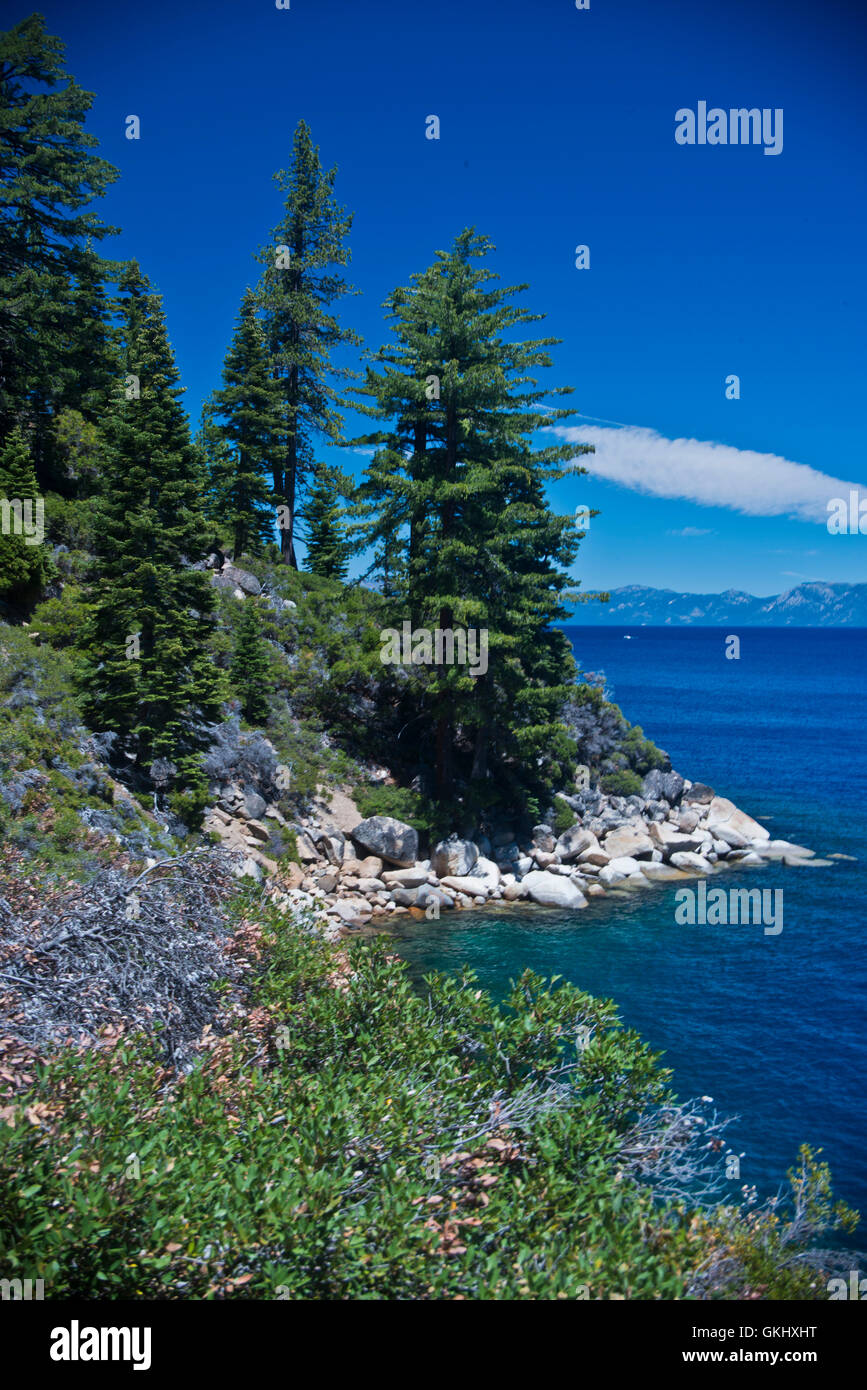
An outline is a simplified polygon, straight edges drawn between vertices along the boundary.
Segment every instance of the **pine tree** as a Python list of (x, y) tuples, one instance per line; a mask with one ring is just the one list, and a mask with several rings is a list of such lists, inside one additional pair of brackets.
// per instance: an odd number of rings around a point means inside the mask
[(38, 493), (35, 473), (26, 440), (20, 428), (16, 427), (7, 438), (0, 453), (0, 595), (14, 601), (35, 598), (53, 571), (47, 548), (43, 545), (44, 505)]
[(364, 524), (371, 541), (394, 519), (403, 525), (406, 580), (403, 615), (415, 628), (488, 630), (488, 671), (473, 678), (460, 665), (415, 666), (410, 674), (424, 718), (418, 723), (420, 748), (434, 744), (434, 782), (440, 801), (538, 797), (567, 776), (575, 750), (558, 715), (575, 673), (568, 640), (551, 625), (566, 615), (561, 601), (579, 542), (571, 518), (554, 516), (545, 502), (545, 483), (563, 475), (560, 464), (580, 451), (571, 446), (531, 447), (532, 433), (570, 414), (566, 409), (539, 408), (547, 398), (566, 393), (569, 388), (538, 389), (532, 372), (550, 365), (550, 338), (514, 343), (503, 335), (541, 318), (513, 304), (512, 297), (527, 287), (487, 288), (495, 273), (473, 264), (494, 249), (489, 242), (468, 230), (407, 288), (395, 291), (390, 303), (396, 341), (377, 356), (382, 369), (368, 368), (366, 393), (374, 402), (366, 409), (391, 423), (391, 430), (366, 437), (382, 446), (361, 490), (362, 503), (385, 499)]
[(270, 674), (270, 665), (259, 610), (255, 600), (249, 599), (244, 601), (230, 672), (233, 687), (241, 702), (242, 712), (246, 720), (251, 723), (263, 723), (267, 718), (269, 707), (266, 693)]
[(342, 516), (340, 493), (349, 481), (340, 476), (336, 470), (327, 468), (319, 462), (315, 467), (310, 495), (305, 511), (307, 527), (307, 569), (318, 575), (343, 582), (346, 578), (351, 550)]
[(161, 302), (133, 262), (125, 278), (123, 353), (124, 379), (118, 386), (104, 429), (108, 452), (96, 526), (96, 579), (89, 595), (93, 610), (82, 640), (82, 677), (89, 720), (95, 728), (115, 731), (138, 769), (152, 773), (158, 759), (173, 764), (180, 781), (192, 773), (196, 750), (206, 741), (205, 724), (219, 717), (221, 679), (207, 650), (213, 600), (206, 574), (190, 566), (204, 557), (208, 533), (201, 505), (203, 481), (181, 403), (182, 391), (166, 331)]
[(93, 348), (93, 321), (103, 312), (97, 285), (110, 268), (88, 247), (115, 231), (85, 206), (119, 176), (115, 168), (91, 152), (98, 140), (82, 128), (94, 98), (63, 71), (63, 43), (46, 33), (43, 17), (34, 14), (0, 36), (0, 169), (5, 192), (0, 207), (0, 438), (5, 438), (17, 422), (26, 427), (40, 487), (58, 483), (51, 428), (54, 413), (64, 405), (79, 405), (68, 393), (75, 385), (75, 374)]
[(281, 551), (287, 562), (297, 569), (294, 541), (296, 513), (305, 478), (313, 467), (313, 444), (318, 436), (337, 440), (342, 424), (339, 408), (342, 402), (335, 384), (350, 377), (350, 371), (333, 363), (331, 353), (342, 345), (360, 343), (356, 334), (340, 325), (330, 306), (352, 290), (340, 272), (351, 256), (345, 243), (353, 218), (336, 203), (333, 192), (337, 169), (324, 170), (305, 121), (301, 120), (295, 132), (291, 165), (274, 176), (285, 197), (285, 212), (259, 257), (264, 267), (258, 293), (273, 370), (280, 387), (284, 442), (280, 456), (272, 458), (273, 488), (281, 516)]
[(236, 329), (223, 368), (223, 388), (213, 394), (213, 414), (217, 422), (217, 434), (229, 446), (230, 455), (227, 468), (225, 453), (221, 461), (221, 476), (216, 480), (215, 515), (232, 533), (236, 560), (245, 551), (255, 554), (271, 539), (273, 524), (271, 486), (266, 482), (265, 471), (280, 447), (280, 396), (278, 384), (271, 376), (270, 361), (256, 314), (256, 304), (252, 291), (248, 289), (244, 296)]

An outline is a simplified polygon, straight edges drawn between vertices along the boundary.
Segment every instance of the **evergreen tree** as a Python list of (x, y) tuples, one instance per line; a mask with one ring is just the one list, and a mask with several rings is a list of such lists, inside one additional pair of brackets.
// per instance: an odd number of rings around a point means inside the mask
[(340, 476), (336, 470), (327, 468), (321, 462), (315, 468), (305, 515), (307, 526), (307, 568), (316, 575), (345, 582), (351, 550), (342, 516), (340, 493), (349, 481)]
[(251, 723), (263, 723), (267, 718), (269, 707), (266, 693), (268, 686), (270, 671), (268, 649), (264, 638), (261, 617), (255, 600), (244, 600), (230, 672), (233, 687), (240, 701), (244, 717)]
[(157, 759), (174, 764), (180, 781), (192, 774), (196, 750), (205, 742), (204, 724), (219, 717), (220, 679), (207, 648), (213, 599), (206, 574), (190, 566), (204, 557), (208, 534), (201, 504), (203, 481), (181, 403), (182, 391), (166, 331), (161, 303), (133, 262), (124, 280), (123, 377), (104, 425), (107, 457), (96, 527), (96, 578), (89, 597), (93, 609), (83, 637), (82, 677), (89, 719), (94, 727), (118, 732), (122, 746), (140, 770), (152, 772)]
[(213, 476), (215, 516), (232, 532), (235, 559), (246, 551), (257, 554), (273, 535), (272, 490), (265, 477), (265, 470), (279, 450), (280, 398), (278, 383), (272, 378), (269, 358), (257, 317), (254, 295), (248, 288), (243, 299), (239, 319), (223, 368), (223, 388), (213, 393), (213, 415), (218, 421), (217, 434), (229, 447), (229, 456), (217, 454), (220, 472)]
[(337, 169), (324, 170), (305, 121), (300, 121), (296, 129), (290, 166), (274, 175), (285, 198), (285, 212), (259, 257), (264, 267), (258, 293), (273, 370), (280, 387), (284, 443), (280, 454), (272, 459), (273, 488), (281, 519), (281, 551), (287, 562), (297, 569), (294, 541), (296, 514), (303, 483), (313, 466), (313, 445), (316, 437), (338, 438), (342, 422), (338, 409), (342, 402), (335, 385), (352, 374), (332, 361), (331, 353), (341, 345), (359, 343), (357, 335), (340, 325), (330, 306), (352, 290), (340, 272), (351, 256), (345, 243), (353, 218), (336, 203), (333, 191)]
[[(54, 413), (64, 405), (78, 406), (76, 376), (94, 349), (94, 322), (104, 314), (100, 285), (109, 269), (89, 247), (115, 230), (84, 208), (119, 175), (115, 168), (91, 152), (98, 142), (82, 128), (94, 98), (63, 71), (63, 43), (46, 33), (43, 17), (34, 14), (0, 36), (0, 173), (5, 190), (0, 207), (0, 439), (20, 422), (27, 430), (40, 487), (57, 483), (51, 424)], [(90, 368), (85, 377), (85, 394), (95, 378)]]
[(43, 544), (44, 505), (39, 497), (35, 473), (26, 441), (20, 427), (16, 427), (7, 438), (0, 453), (0, 595), (15, 601), (36, 597), (53, 570), (48, 552)]
[(564, 568), (574, 560), (578, 542), (572, 518), (554, 516), (545, 502), (545, 482), (564, 475), (560, 464), (580, 451), (573, 446), (531, 447), (532, 433), (571, 413), (564, 409), (539, 409), (543, 401), (570, 388), (538, 389), (532, 372), (550, 365), (551, 338), (509, 343), (504, 334), (539, 319), (511, 301), (526, 286), (487, 288), (495, 273), (473, 264), (494, 248), (468, 229), (458, 237), (450, 253), (438, 252), (435, 264), (390, 298), (395, 343), (378, 354), (378, 367), (368, 369), (366, 393), (374, 402), (366, 409), (391, 423), (391, 430), (366, 437), (382, 445), (360, 490), (361, 507), (367, 506), (366, 534), (372, 542), (396, 519), (403, 525), (406, 578), (402, 616), (416, 628), (488, 630), (488, 670), (472, 678), (461, 665), (415, 666), (410, 674), (421, 710), (420, 746), (434, 745), (434, 783), (440, 800), (479, 804), (499, 798), (541, 796), (568, 777), (575, 750), (559, 714), (575, 673), (567, 638), (551, 625), (566, 615), (560, 599), (570, 582)]

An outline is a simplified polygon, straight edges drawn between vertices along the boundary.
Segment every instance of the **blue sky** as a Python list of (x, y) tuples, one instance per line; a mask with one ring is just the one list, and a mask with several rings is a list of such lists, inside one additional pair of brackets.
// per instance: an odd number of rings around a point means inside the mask
[[(97, 96), (88, 125), (122, 175), (102, 204), (103, 215), (124, 228), (112, 253), (136, 257), (161, 292), (192, 418), (218, 378), (242, 292), (257, 276), (252, 253), (268, 239), (281, 207), (272, 173), (287, 163), (295, 122), (304, 116), (327, 164), (338, 164), (338, 198), (355, 213), (350, 273), (363, 296), (345, 302), (344, 314), (372, 349), (383, 341), (382, 300), (471, 224), (499, 248), (492, 264), (506, 283), (529, 282), (526, 306), (547, 315), (541, 330), (561, 338), (549, 382), (574, 386), (575, 428), (599, 445), (591, 476), (567, 478), (551, 489), (557, 508), (599, 507), (573, 572), (587, 590), (636, 583), (709, 592), (734, 587), (769, 595), (808, 579), (867, 581), (867, 536), (829, 536), (823, 518), (836, 482), (867, 482), (865, 204), (867, 109), (863, 80), (864, 13), (837, 0), (817, 5), (740, 0), (710, 7), (702, 0), (596, 0), (583, 12), (570, 0), (442, 0), (430, 5), (384, 0), (292, 0), (288, 11), (266, 0), (150, 0), (146, 6), (42, 0), (48, 29), (66, 41), (68, 70)], [(783, 109), (783, 150), (767, 156), (760, 146), (680, 146), (675, 141), (675, 111), (709, 106)], [(128, 114), (141, 117), (141, 140), (124, 138)], [(590, 270), (574, 268), (578, 244), (590, 245)], [(425, 139), (427, 115), (440, 117), (441, 139)], [(729, 374), (740, 377), (740, 400), (724, 397)]]

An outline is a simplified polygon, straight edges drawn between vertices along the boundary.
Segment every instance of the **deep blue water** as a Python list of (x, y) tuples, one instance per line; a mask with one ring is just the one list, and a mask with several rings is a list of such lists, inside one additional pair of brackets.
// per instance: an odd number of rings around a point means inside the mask
[(594, 899), (583, 913), (538, 910), (444, 915), (439, 923), (414, 923), (394, 929), (395, 945), (418, 977), (432, 969), (455, 971), (467, 961), (485, 987), (500, 996), (523, 967), (562, 976), (594, 994), (615, 999), (624, 1020), (664, 1054), (680, 1096), (710, 1094), (721, 1112), (740, 1116), (731, 1141), (743, 1153), (741, 1180), (775, 1191), (802, 1141), (822, 1148), (832, 1168), (836, 1193), (863, 1212), (856, 1243), (863, 1246), (867, 1229), (867, 1167), (864, 1163), (867, 1086), (863, 1044), (867, 1033), (867, 924), (863, 877), (867, 852), (867, 630), (741, 629), (741, 660), (725, 660), (725, 635), (737, 628), (571, 628), (567, 629), (582, 669), (605, 672), (616, 704), (662, 748), (682, 774), (708, 783), (766, 825), (773, 836), (807, 845), (823, 857), (835, 852), (856, 857), (827, 867), (726, 871), (721, 885), (783, 889), (784, 927), (778, 936), (765, 936), (761, 926), (680, 926), (674, 920), (674, 888), (657, 887), (626, 899)]

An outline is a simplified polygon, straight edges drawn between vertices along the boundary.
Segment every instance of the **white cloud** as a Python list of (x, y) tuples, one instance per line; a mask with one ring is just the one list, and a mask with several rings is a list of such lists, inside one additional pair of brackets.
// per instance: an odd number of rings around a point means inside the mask
[(668, 530), (666, 534), (678, 537), (700, 537), (716, 533), (710, 528), (700, 528), (687, 526), (679, 529)]
[(576, 457), (576, 466), (586, 468), (590, 474), (657, 497), (685, 499), (706, 506), (721, 506), (747, 515), (762, 516), (782, 515), (813, 522), (827, 523), (827, 503), (833, 497), (845, 497), (856, 485), (782, 457), (689, 438), (669, 439), (646, 427), (601, 428), (589, 425), (549, 427), (568, 443), (595, 445), (595, 453)]

